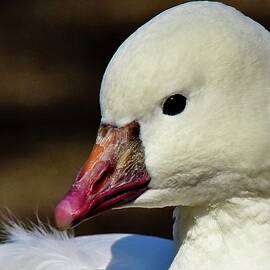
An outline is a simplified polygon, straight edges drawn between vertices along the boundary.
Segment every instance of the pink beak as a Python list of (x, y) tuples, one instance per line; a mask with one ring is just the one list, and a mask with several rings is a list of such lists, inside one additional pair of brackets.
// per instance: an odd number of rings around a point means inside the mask
[(134, 200), (146, 190), (150, 179), (150, 177), (145, 168), (143, 147), (139, 138), (139, 126), (135, 121), (128, 125), (120, 128), (109, 126), (101, 126), (98, 132), (96, 143), (88, 159), (81, 169), (72, 186), (61, 202), (57, 206), (55, 210), (55, 217), (56, 225), (61, 229), (67, 228), (82, 221), (83, 219), (91, 217), (103, 211), (114, 207), (121, 206)]

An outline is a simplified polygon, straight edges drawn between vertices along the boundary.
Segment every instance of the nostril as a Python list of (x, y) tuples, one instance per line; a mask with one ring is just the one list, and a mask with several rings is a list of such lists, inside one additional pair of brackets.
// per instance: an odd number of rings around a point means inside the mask
[(93, 194), (95, 194), (102, 190), (106, 189), (106, 181), (113, 172), (114, 169), (110, 161), (106, 161), (102, 162), (99, 162), (99, 164), (93, 168), (93, 175), (96, 175), (95, 179), (91, 184), (90, 188), (90, 192)]

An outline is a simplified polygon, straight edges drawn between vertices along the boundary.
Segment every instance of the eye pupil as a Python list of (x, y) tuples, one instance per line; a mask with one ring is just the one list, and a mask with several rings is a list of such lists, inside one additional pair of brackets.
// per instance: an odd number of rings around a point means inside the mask
[(164, 114), (172, 116), (180, 113), (185, 110), (186, 104), (186, 97), (183, 96), (179, 94), (175, 94), (167, 98), (163, 104), (163, 112)]

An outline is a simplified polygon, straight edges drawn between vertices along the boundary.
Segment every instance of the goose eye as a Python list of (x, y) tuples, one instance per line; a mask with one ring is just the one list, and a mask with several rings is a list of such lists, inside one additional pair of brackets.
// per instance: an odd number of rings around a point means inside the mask
[(176, 115), (184, 111), (184, 110), (186, 106), (186, 97), (183, 97), (185, 96), (178, 94), (176, 94), (169, 97), (164, 101), (162, 109), (163, 109), (163, 114), (169, 115), (171, 116)]

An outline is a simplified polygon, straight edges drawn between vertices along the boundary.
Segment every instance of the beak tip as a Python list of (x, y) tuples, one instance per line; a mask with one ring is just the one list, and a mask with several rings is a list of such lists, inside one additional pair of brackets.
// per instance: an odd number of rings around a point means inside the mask
[(71, 227), (73, 222), (73, 219), (71, 211), (71, 207), (69, 203), (69, 202), (64, 200), (59, 203), (55, 209), (54, 213), (55, 223), (59, 230), (65, 230)]

